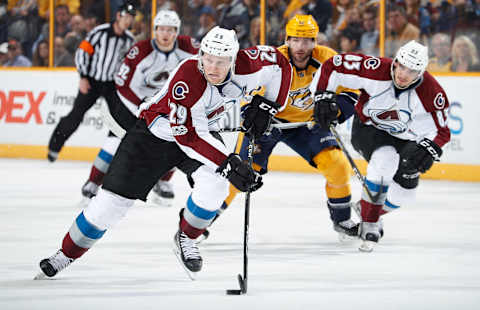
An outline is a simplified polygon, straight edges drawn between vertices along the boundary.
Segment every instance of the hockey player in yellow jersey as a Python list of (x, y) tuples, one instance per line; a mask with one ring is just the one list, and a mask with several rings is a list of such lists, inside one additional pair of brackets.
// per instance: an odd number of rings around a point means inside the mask
[[(268, 159), (278, 142), (283, 142), (306, 160), (312, 166), (322, 173), (326, 180), (325, 190), (328, 199), (327, 203), (334, 229), (342, 236), (357, 236), (358, 225), (350, 219), (351, 212), (350, 203), (351, 197), (350, 178), (353, 172), (345, 156), (339, 148), (335, 139), (328, 129), (316, 125), (312, 128), (302, 127), (291, 129), (273, 129), (271, 133), (255, 140), (255, 149), (253, 159), (253, 168), (263, 174), (267, 172)], [(293, 69), (293, 75), (287, 107), (276, 115), (273, 121), (285, 123), (312, 121), (314, 107), (312, 94), (309, 89), (313, 76), (326, 60), (337, 54), (333, 49), (315, 44), (318, 31), (317, 23), (311, 15), (296, 15), (286, 24), (286, 43), (278, 48), (291, 62)], [(357, 99), (357, 93), (351, 90), (339, 88), (336, 93), (339, 117), (339, 122), (343, 122), (354, 113), (354, 104)], [(242, 159), (246, 160), (249, 140), (241, 133), (237, 142), (237, 151)], [(220, 210), (225, 210), (239, 191), (230, 185), (230, 193)], [(261, 96), (264, 89), (259, 90)], [(207, 232), (203, 237), (209, 237)]]

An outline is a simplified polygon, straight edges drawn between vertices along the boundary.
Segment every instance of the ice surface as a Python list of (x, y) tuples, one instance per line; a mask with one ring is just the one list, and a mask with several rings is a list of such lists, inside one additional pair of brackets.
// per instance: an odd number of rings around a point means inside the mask
[[(206, 309), (248, 310), (260, 309), (480, 309), (480, 184), (422, 180), (417, 195), (417, 203), (385, 216), (385, 236), (372, 254), (357, 251), (358, 243), (340, 244), (332, 227), (325, 204), (324, 179), (316, 174), (268, 173), (262, 190), (252, 194), (249, 257), (249, 291), (247, 296), (225, 296), (225, 289), (238, 289), (237, 276), (242, 270), (243, 212), (244, 196), (240, 195), (211, 229), (211, 237), (200, 246), (205, 266), (195, 282), (189, 280), (172, 252), (172, 239), (178, 224), (178, 212), (186, 200), (190, 188), (180, 171), (173, 178), (176, 196), (173, 208), (157, 208), (138, 202), (119, 225), (110, 231), (86, 254), (52, 280), (33, 281), (40, 260), (55, 253), (64, 235), (79, 212), (80, 190), (89, 173), (90, 163), (61, 161), (51, 164), (46, 161), (0, 159), (0, 309)], [(355, 200), (360, 197), (360, 184), (352, 177)]]

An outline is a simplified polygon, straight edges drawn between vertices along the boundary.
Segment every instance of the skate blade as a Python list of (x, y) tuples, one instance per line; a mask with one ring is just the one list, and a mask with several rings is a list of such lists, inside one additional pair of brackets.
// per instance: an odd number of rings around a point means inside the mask
[(359, 251), (368, 253), (373, 251), (374, 248), (377, 243), (372, 241), (364, 240), (360, 246), (359, 247)]
[(169, 208), (173, 206), (173, 198), (164, 198), (154, 194), (149, 201), (148, 205), (150, 206), (157, 207), (164, 207)]
[(338, 239), (340, 243), (345, 244), (352, 243), (357, 240), (358, 240), (358, 237), (356, 236), (350, 236), (346, 234), (342, 233), (338, 233)]
[(188, 269), (183, 263), (180, 252), (177, 249), (175, 244), (174, 243), (174, 248), (172, 249), (180, 264), (183, 268), (187, 274), (188, 277), (193, 281), (195, 281), (197, 276), (197, 272), (193, 272)]
[(42, 280), (47, 279), (47, 276), (41, 271), (32, 279), (35, 280)]

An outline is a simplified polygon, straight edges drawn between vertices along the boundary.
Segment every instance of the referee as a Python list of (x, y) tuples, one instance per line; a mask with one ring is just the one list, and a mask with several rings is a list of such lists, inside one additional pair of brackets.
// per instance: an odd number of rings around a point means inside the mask
[(123, 58), (126, 53), (134, 43), (134, 37), (128, 30), (132, 24), (136, 13), (136, 8), (131, 2), (126, 2), (117, 10), (115, 20), (110, 23), (106, 23), (98, 26), (88, 33), (86, 37), (79, 46), (76, 52), (75, 58), (77, 69), (80, 75), (79, 90), (78, 94), (74, 102), (72, 110), (66, 116), (62, 117), (50, 138), (47, 159), (52, 162), (56, 160), (61, 149), (66, 141), (76, 130), (79, 126), (85, 114), (93, 105), (100, 96), (105, 98), (111, 111), (115, 106), (114, 95), (115, 91), (114, 76)]

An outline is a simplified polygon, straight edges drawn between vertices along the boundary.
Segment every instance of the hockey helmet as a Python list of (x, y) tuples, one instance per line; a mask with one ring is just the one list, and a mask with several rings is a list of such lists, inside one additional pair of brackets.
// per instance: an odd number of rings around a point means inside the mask
[[(230, 30), (216, 26), (209, 31), (201, 41), (199, 53), (201, 57), (205, 53), (216, 56), (225, 57), (230, 57), (231, 64), (230, 65), (230, 78), (233, 76), (234, 72), (235, 63), (237, 54), (239, 50), (239, 43), (236, 34), (234, 30)], [(201, 60), (198, 62), (200, 71), (203, 72), (203, 67)]]
[(156, 15), (154, 19), (154, 29), (158, 26), (164, 26), (175, 27), (177, 31), (177, 35), (178, 35), (180, 31), (181, 21), (178, 15), (175, 11), (171, 10), (160, 10)]
[(290, 19), (286, 25), (286, 40), (289, 37), (294, 37), (311, 38), (316, 39), (317, 35), (318, 35), (319, 29), (318, 25), (315, 20), (311, 15), (296, 15)]
[(395, 56), (391, 69), (392, 78), (395, 84), (394, 71), (394, 63), (397, 62), (410, 69), (418, 72), (418, 78), (413, 81), (412, 83), (416, 82), (423, 74), (427, 67), (429, 59), (428, 54), (428, 47), (425, 46), (413, 40), (412, 40), (400, 47)]

